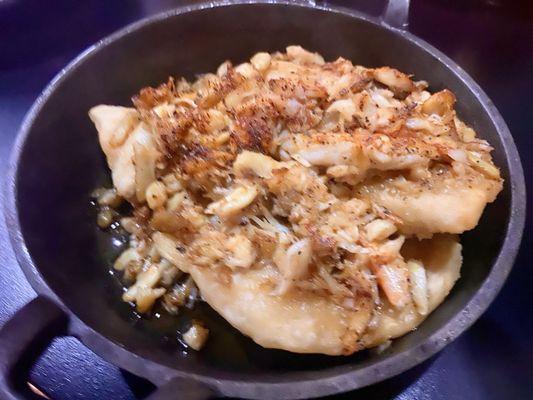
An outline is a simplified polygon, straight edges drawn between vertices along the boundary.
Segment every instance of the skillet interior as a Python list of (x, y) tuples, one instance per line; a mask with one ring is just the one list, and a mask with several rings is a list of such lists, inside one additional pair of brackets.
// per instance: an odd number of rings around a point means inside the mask
[(119, 248), (109, 235), (98, 230), (88, 196), (93, 188), (109, 182), (109, 173), (98, 145), (95, 131), (87, 116), (87, 110), (97, 103), (129, 105), (129, 97), (142, 87), (162, 82), (170, 75), (193, 77), (197, 73), (212, 71), (224, 60), (243, 61), (258, 51), (282, 50), (288, 44), (298, 44), (321, 53), (329, 60), (342, 56), (365, 66), (389, 65), (429, 81), (432, 91), (447, 87), (457, 95), (460, 117), (471, 124), (479, 134), (493, 145), (495, 163), (501, 167), (504, 179), (509, 183), (509, 169), (504, 157), (502, 141), (489, 117), (467, 86), (433, 56), (404, 38), (370, 22), (320, 10), (282, 5), (233, 5), (173, 16), (141, 28), (98, 49), (64, 78), (36, 117), (21, 154), (17, 178), (17, 202), (23, 235), (30, 253), (48, 285), (81, 320), (106, 337), (122, 345), (127, 349), (164, 365), (222, 378), (238, 373), (241, 379), (253, 379), (260, 374), (266, 380), (285, 380), (276, 373), (292, 370), (291, 378), (306, 379), (366, 367), (383, 358), (392, 356), (419, 343), (461, 311), (482, 284), (500, 250), (509, 217), (510, 186), (506, 185), (495, 203), (489, 206), (476, 230), (463, 236), (464, 258), (462, 277), (446, 301), (414, 332), (395, 342), (390, 350), (378, 356), (365, 354), (346, 357), (304, 356), (260, 348), (231, 328), (205, 305), (197, 310), (212, 329), (209, 345), (200, 353), (186, 355), (176, 341), (175, 332), (184, 318), (138, 319), (129, 306), (120, 300), (121, 288), (117, 280), (109, 276), (109, 265)]

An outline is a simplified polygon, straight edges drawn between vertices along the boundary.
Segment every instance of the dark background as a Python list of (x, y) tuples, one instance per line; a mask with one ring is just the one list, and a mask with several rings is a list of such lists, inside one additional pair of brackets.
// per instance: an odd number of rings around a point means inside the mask
[[(533, 398), (533, 353), (532, 344), (533, 278), (530, 254), (533, 243), (533, 226), (527, 222), (521, 251), (508, 281), (494, 303), (471, 329), (433, 358), (412, 370), (382, 383), (340, 397), (347, 399), (519, 399)], [(533, 95), (533, 1), (479, 0), (412, 0), (409, 30), (440, 49), (465, 69), (481, 86), (497, 106), (510, 128), (522, 157), (527, 183), (533, 176), (533, 160), (528, 154), (533, 145)], [(23, 116), (39, 93), (53, 76), (84, 48), (121, 27), (144, 16), (167, 9), (184, 2), (169, 0), (109, 0), (105, 1), (29, 0), (0, 0), (0, 178), (3, 185), (9, 152)], [(57, 339), (32, 370), (30, 380), (52, 399), (132, 399), (144, 397), (152, 388), (147, 383), (103, 361), (72, 338)], [(24, 304), (35, 296), (17, 264), (7, 238), (5, 222), (0, 218), (0, 326)], [(374, 0), (342, 1), (331, 1), (376, 15), (380, 13), (384, 2)]]

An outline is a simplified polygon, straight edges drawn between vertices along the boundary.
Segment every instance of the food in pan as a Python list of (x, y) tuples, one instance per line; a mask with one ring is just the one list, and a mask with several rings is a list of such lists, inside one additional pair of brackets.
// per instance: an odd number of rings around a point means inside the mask
[[(157, 301), (173, 314), (198, 295), (237, 329), (262, 346), (301, 353), (348, 354), (385, 343), (416, 328), (446, 297), (459, 277), (462, 259), (458, 235), (476, 226), (487, 203), (492, 202), (503, 186), (499, 171), (491, 159), (491, 146), (456, 116), (454, 94), (446, 89), (431, 94), (426, 83), (390, 67), (366, 68), (341, 58), (331, 62), (298, 46), (289, 46), (284, 53), (257, 53), (248, 62), (235, 66), (225, 61), (214, 74), (201, 75), (195, 82), (172, 79), (156, 88), (146, 87), (133, 97), (133, 107), (98, 105), (89, 111), (112, 174), (113, 188), (94, 193), (101, 207), (98, 222), (102, 228), (117, 220), (131, 234), (129, 246), (115, 261), (115, 269), (123, 271), (127, 289), (122, 298), (146, 314)], [(209, 329), (196, 320), (182, 338), (194, 349), (202, 348)], [(114, 210), (123, 198), (133, 206), (132, 215), (120, 217)]]

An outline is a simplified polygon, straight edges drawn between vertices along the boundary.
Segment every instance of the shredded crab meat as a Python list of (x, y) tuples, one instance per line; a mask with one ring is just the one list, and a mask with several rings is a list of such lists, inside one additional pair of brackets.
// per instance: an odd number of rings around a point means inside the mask
[[(350, 354), (366, 347), (382, 344), (415, 328), (445, 297), (458, 277), (461, 250), (456, 235), (475, 228), (487, 203), (493, 202), (503, 185), (500, 172), (491, 159), (492, 147), (455, 113), (456, 98), (450, 90), (430, 93), (427, 83), (390, 67), (366, 68), (339, 57), (335, 62), (297, 46), (289, 46), (284, 53), (258, 53), (240, 66), (225, 61), (215, 73), (201, 75), (195, 82), (171, 78), (161, 86), (144, 88), (133, 99), (133, 108), (99, 105), (89, 111), (112, 174), (114, 189), (94, 193), (98, 203), (110, 217), (101, 226), (115, 219), (114, 209), (124, 198), (133, 205), (133, 215), (120, 220), (131, 236), (130, 246), (114, 263), (132, 281), (123, 298), (145, 313), (160, 299), (173, 313), (184, 301), (176, 301), (181, 274), (191, 274), (205, 300), (234, 326), (263, 346), (305, 353)], [(183, 337), (192, 348), (200, 348), (207, 334), (195, 324)]]
[(222, 217), (228, 217), (237, 214), (242, 210), (253, 202), (258, 193), (256, 187), (249, 185), (239, 185), (231, 190), (223, 199), (212, 203), (206, 208), (205, 212), (208, 214), (216, 214)]
[(280, 242), (273, 256), (273, 260), (283, 277), (279, 294), (286, 292), (296, 281), (305, 278), (309, 272), (309, 267), (312, 257), (311, 242), (307, 239), (302, 239), (291, 245), (286, 249), (284, 248), (286, 243)]

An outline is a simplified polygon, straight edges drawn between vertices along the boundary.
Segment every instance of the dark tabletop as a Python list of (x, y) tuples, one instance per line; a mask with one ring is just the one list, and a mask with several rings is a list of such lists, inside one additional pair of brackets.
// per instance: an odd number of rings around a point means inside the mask
[[(528, 223), (519, 256), (508, 281), (494, 303), (472, 328), (430, 360), (399, 376), (374, 386), (339, 397), (347, 399), (519, 399), (533, 398), (533, 350), (532, 345), (533, 275), (531, 270), (533, 239), (533, 226)], [(438, 1), (412, 1), (409, 29), (447, 54), (472, 75), (498, 107), (512, 132), (522, 158), (527, 182), (533, 177), (533, 158), (528, 153), (533, 147), (533, 8), (531, 1), (482, 0)], [(36, 97), (52, 77), (85, 47), (123, 26), (144, 16), (170, 8), (183, 2), (168, 0), (108, 0), (104, 1), (40, 0), (0, 0), (0, 177), (3, 183), (9, 153), (22, 118)], [(148, 383), (105, 362), (72, 338), (60, 338), (55, 341), (30, 372), (30, 381), (53, 399), (142, 399), (152, 388)], [(4, 219), (0, 220), (0, 326), (24, 304), (35, 296), (17, 264), (8, 241)], [(341, 1), (333, 2), (356, 8), (377, 15), (383, 3), (375, 0)]]

